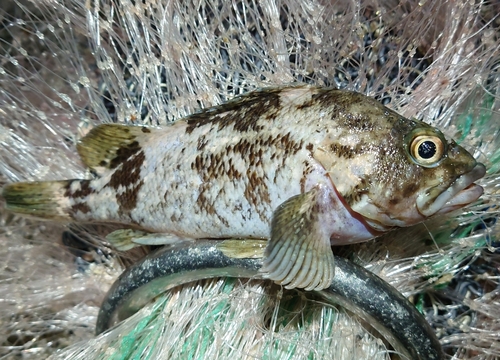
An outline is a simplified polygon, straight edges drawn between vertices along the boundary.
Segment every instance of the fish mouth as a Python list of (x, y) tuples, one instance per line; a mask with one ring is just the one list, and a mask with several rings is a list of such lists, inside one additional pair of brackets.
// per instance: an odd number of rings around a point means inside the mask
[(486, 170), (485, 166), (481, 163), (477, 163), (473, 169), (469, 172), (460, 176), (449, 186), (439, 185), (432, 188), (425, 193), (418, 196), (416, 203), (418, 211), (425, 217), (429, 217), (433, 215), (447, 213), (471, 203), (479, 198), (483, 193), (483, 188), (473, 182), (485, 176)]

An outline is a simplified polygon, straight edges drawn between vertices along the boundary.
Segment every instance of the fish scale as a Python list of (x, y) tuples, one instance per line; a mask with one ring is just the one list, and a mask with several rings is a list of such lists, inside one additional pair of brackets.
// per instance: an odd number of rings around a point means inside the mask
[[(9, 210), (43, 218), (87, 222), (115, 222), (130, 228), (111, 233), (107, 239), (125, 250), (139, 244), (173, 243), (178, 238), (269, 238), (262, 270), (265, 276), (286, 287), (319, 290), (329, 286), (334, 275), (334, 259), (330, 246), (370, 240), (394, 228), (416, 224), (434, 215), (448, 212), (475, 201), (482, 193), (482, 188), (473, 182), (485, 175), (485, 168), (465, 150), (452, 141), (447, 141), (440, 131), (420, 121), (403, 117), (369, 97), (353, 92), (307, 86), (293, 86), (258, 90), (221, 105), (206, 109), (161, 129), (111, 124), (96, 126), (77, 146), (83, 162), (98, 175), (97, 179), (9, 184), (2, 190)], [(160, 232), (163, 236), (148, 236)]]

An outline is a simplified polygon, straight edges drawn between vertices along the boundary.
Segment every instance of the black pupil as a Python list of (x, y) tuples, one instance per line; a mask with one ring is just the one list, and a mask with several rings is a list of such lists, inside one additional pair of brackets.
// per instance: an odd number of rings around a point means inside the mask
[(436, 153), (436, 146), (434, 142), (430, 141), (425, 141), (419, 145), (418, 150), (418, 155), (423, 159), (429, 159), (433, 157)]

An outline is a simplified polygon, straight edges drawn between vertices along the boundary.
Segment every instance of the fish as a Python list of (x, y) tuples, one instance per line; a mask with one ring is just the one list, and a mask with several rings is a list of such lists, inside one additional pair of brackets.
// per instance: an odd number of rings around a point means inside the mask
[(368, 241), (394, 229), (415, 225), (437, 215), (444, 214), (472, 203), (482, 195), (484, 188), (474, 183), (485, 175), (486, 167), (453, 140), (447, 140), (440, 130), (416, 119), (408, 119), (366, 95), (351, 91), (304, 85), (257, 89), (220, 105), (205, 109), (160, 128), (119, 124), (102, 124), (95, 127), (77, 143), (77, 150), (83, 162), (95, 174), (94, 178), (56, 181), (12, 183), (5, 186), (2, 192), (8, 211), (44, 219), (79, 222), (105, 222), (122, 224), (125, 228), (109, 235), (109, 239), (122, 246), (145, 244), (151, 239), (168, 245), (181, 238), (198, 239), (268, 239), (261, 274), (288, 289), (322, 290), (329, 286), (336, 272), (332, 246)]

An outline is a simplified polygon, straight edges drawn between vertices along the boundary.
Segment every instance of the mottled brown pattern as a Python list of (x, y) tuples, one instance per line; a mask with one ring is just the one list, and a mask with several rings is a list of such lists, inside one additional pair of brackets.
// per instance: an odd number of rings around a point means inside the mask
[(116, 196), (118, 204), (120, 205), (120, 210), (123, 212), (127, 212), (127, 213), (135, 208), (137, 204), (137, 195), (140, 188), (144, 183), (142, 181), (132, 188), (127, 188), (123, 193), (119, 194)]
[[(210, 189), (209, 184), (219, 180), (231, 181), (244, 179), (244, 198), (255, 207), (257, 212), (262, 219), (268, 220), (263, 210), (258, 210), (260, 204), (270, 204), (270, 196), (265, 173), (262, 169), (265, 153), (271, 153), (271, 161), (278, 155), (281, 161), (281, 166), (285, 165), (287, 158), (296, 154), (303, 146), (303, 141), (294, 141), (290, 133), (271, 136), (258, 136), (251, 141), (245, 137), (240, 138), (237, 142), (215, 152), (205, 151), (206, 145), (203, 135), (198, 141), (198, 148), (200, 152), (189, 167), (198, 172), (204, 184), (199, 189), (199, 195), (197, 201), (198, 206), (213, 215), (217, 213), (213, 207), (216, 200), (216, 195), (208, 195)], [(233, 164), (233, 159), (241, 157), (247, 167), (247, 172), (242, 174)]]
[[(84, 163), (90, 168), (94, 170), (98, 167), (114, 169), (131, 156), (140, 150), (139, 142), (136, 135), (144, 135), (144, 131), (142, 128), (126, 126), (115, 124), (104, 124), (94, 128), (83, 138), (77, 143), (77, 149)], [(152, 131), (147, 129), (146, 133)], [(102, 172), (102, 169), (98, 171)]]
[(170, 218), (171, 221), (175, 223), (175, 222), (179, 222), (182, 218), (182, 216), (177, 214), (172, 214)]
[(145, 159), (144, 151), (140, 151), (136, 155), (131, 157), (124, 162), (121, 167), (114, 172), (109, 182), (106, 186), (110, 186), (116, 190), (122, 187), (126, 190), (116, 195), (117, 201), (120, 206), (120, 212), (127, 213), (136, 207), (137, 201), (137, 195), (139, 190), (143, 184), (143, 181), (140, 176), (140, 169)]
[[(94, 191), (90, 186), (90, 180), (75, 180), (67, 183), (65, 190), (64, 196), (70, 198), (76, 199), (85, 197), (93, 193), (94, 193)], [(71, 186), (75, 181), (80, 183), (80, 189), (79, 189), (74, 192), (71, 191)]]
[(385, 150), (381, 147), (379, 147), (372, 144), (366, 144), (362, 142), (353, 147), (336, 143), (332, 143), (329, 150), (336, 155), (341, 158), (352, 159), (359, 155), (366, 153), (370, 151), (377, 151), (379, 154)]
[[(84, 197), (85, 198), (96, 191), (90, 187), (90, 180), (75, 180), (71, 181), (68, 181), (65, 187), (64, 197), (73, 198), (74, 203), (68, 211), (70, 217), (74, 218), (76, 213), (80, 211), (81, 213), (86, 214), (91, 212), (90, 207), (86, 203), (82, 202)], [(72, 193), (71, 186), (74, 182), (78, 182), (80, 184), (80, 188)]]
[(151, 130), (146, 127), (142, 127), (141, 130), (143, 133), (151, 133)]
[(227, 220), (219, 215), (212, 201), (206, 197), (206, 195), (211, 185), (206, 183), (202, 185), (200, 189), (200, 193), (197, 200), (197, 204), (199, 205), (199, 209), (205, 211), (207, 214), (212, 215), (216, 215), (221, 222), (224, 226), (229, 227), (229, 224)]
[(419, 187), (418, 185), (414, 183), (409, 183), (402, 191), (402, 196), (405, 197), (409, 197), (414, 194), (418, 189), (419, 191)]
[(352, 147), (335, 143), (330, 145), (330, 151), (337, 155), (339, 157), (350, 159), (354, 158), (357, 154), (359, 154), (361, 149), (352, 148)]
[(398, 197), (391, 197), (393, 198), (389, 199), (389, 204), (392, 205), (396, 205), (401, 202), (402, 199)]
[(216, 215), (224, 225), (229, 226), (226, 220), (219, 216), (214, 206), (215, 199), (209, 198), (208, 195), (212, 182), (226, 175), (229, 181), (241, 178), (242, 174), (239, 173), (234, 167), (230, 158), (228, 162), (224, 161), (224, 153), (200, 153), (191, 165), (192, 170), (196, 169), (202, 178), (204, 183), (200, 186), (197, 200), (197, 204), (200, 210), (206, 211), (207, 214)]
[[(254, 171), (248, 169), (247, 174), (247, 182), (245, 187), (244, 196), (247, 201), (251, 204), (256, 205), (260, 203), (266, 204), (270, 204), (270, 197), (269, 190), (264, 178), (260, 176)], [(258, 206), (255, 206), (255, 210), (263, 221), (268, 221), (265, 211), (260, 209)]]
[(355, 203), (360, 201), (362, 196), (363, 195), (369, 193), (370, 184), (370, 180), (369, 178), (365, 178), (360, 180), (360, 184), (359, 182), (349, 193), (345, 194), (341, 194), (346, 203), (350, 205), (351, 206)]
[(285, 135), (280, 138), (278, 149), (284, 152), (281, 156), (282, 160), (282, 166), (284, 166), (286, 159), (290, 156), (292, 156), (302, 149), (303, 145), (303, 139), (299, 142), (294, 141), (293, 138), (290, 133), (286, 133)]
[(242, 175), (234, 166), (232, 163), (232, 159), (225, 161), (224, 154), (222, 153), (202, 153), (197, 155), (194, 162), (191, 163), (191, 169), (198, 171), (204, 182), (209, 182), (215, 180), (224, 176), (227, 176), (229, 180), (240, 179)]
[(347, 129), (351, 132), (370, 132), (375, 130), (375, 124), (371, 121), (370, 117), (366, 115), (354, 114), (347, 114), (344, 116), (340, 116), (338, 122), (339, 126)]
[(269, 110), (280, 108), (280, 101), (279, 90), (274, 91), (262, 92), (257, 91), (209, 110), (204, 110), (196, 114), (189, 116), (186, 121), (188, 125), (186, 129), (186, 134), (191, 134), (194, 129), (208, 124), (217, 125), (219, 130), (232, 125), (237, 132), (259, 131), (263, 128), (258, 124), (258, 120), (264, 116), (267, 120), (272, 120), (277, 113)]
[(226, 173), (229, 179), (240, 179), (242, 176), (242, 174), (236, 169), (232, 163), (232, 159), (229, 159), (228, 164), (228, 170)]
[(138, 154), (129, 158), (123, 162), (121, 168), (117, 169), (112, 175), (107, 185), (117, 190), (120, 186), (126, 187), (136, 184), (140, 178), (140, 168), (144, 162), (145, 158), (144, 152), (140, 151)]
[(203, 135), (199, 137), (198, 141), (197, 150), (200, 151), (204, 149), (208, 141), (207, 142), (206, 137), (207, 136)]
[[(392, 111), (388, 110), (390, 119), (392, 118), (393, 127), (391, 131), (390, 135), (399, 140), (397, 141), (403, 141), (403, 136), (411, 132), (418, 124), (413, 120), (404, 118)], [(424, 123), (420, 123), (419, 125), (424, 128), (431, 128), (430, 126)]]
[(341, 112), (345, 113), (347, 108), (349, 108), (353, 103), (359, 101), (355, 95), (354, 97), (346, 96), (346, 93), (352, 94), (349, 92), (326, 90), (321, 90), (316, 94), (312, 95), (312, 100), (318, 105), (329, 110), (334, 114)]
[[(204, 210), (207, 214), (212, 215), (216, 214), (216, 210), (211, 201), (206, 197), (206, 193), (209, 189), (209, 185), (207, 184), (202, 184), (200, 187), (200, 193), (197, 199), (197, 202), (199, 206), (199, 209)], [(197, 211), (196, 208), (195, 211)]]
[[(90, 182), (73, 183), (74, 194), (69, 183), (43, 185), (39, 183), (27, 189), (9, 188), (7, 202), (12, 208), (48, 218), (73, 216), (83, 221), (107, 221), (133, 225), (158, 233), (173, 232), (194, 238), (255, 237), (275, 239), (276, 229), (291, 235), (289, 223), (293, 220), (303, 231), (297, 239), (302, 240), (312, 234), (320, 246), (318, 258), (329, 253), (330, 239), (336, 242), (365, 241), (377, 231), (421, 222), (435, 210), (432, 201), (439, 189), (435, 185), (449, 186), (464, 172), (472, 170), (476, 162), (465, 150), (453, 144), (435, 168), (422, 167), (407, 151), (415, 134), (432, 134), (442, 137), (436, 130), (416, 120), (407, 120), (373, 100), (356, 93), (311, 87), (281, 88), (252, 93), (226, 104), (203, 111), (164, 129), (150, 129), (112, 124), (99, 125), (78, 143), (83, 162), (102, 176)], [(281, 229), (268, 225), (280, 213)], [(473, 176), (479, 176), (484, 169), (481, 165)], [(36, 194), (34, 201), (21, 199)], [(335, 191), (346, 200), (338, 201)], [(61, 186), (67, 198), (61, 199)], [(50, 203), (56, 190), (56, 202)], [(332, 264), (333, 259), (327, 258), (325, 263)], [(100, 164), (114, 169), (103, 169)]]
[[(300, 185), (301, 193), (303, 193), (306, 191), (305, 188), (306, 183), (308, 175), (313, 171), (313, 169), (308, 160), (304, 161), (304, 168), (301, 179), (300, 180)], [(311, 146), (313, 145), (311, 144), (310, 144)]]
[[(116, 155), (110, 160), (109, 167), (110, 169), (114, 169), (119, 165), (141, 150), (141, 148), (138, 142), (137, 141), (133, 141), (125, 146), (120, 147), (116, 152)], [(105, 167), (106, 163), (103, 159), (103, 161), (100, 165)]]
[(303, 110), (308, 108), (314, 105), (315, 105), (315, 103), (314, 98), (310, 99), (310, 100), (296, 106), (296, 109), (299, 110)]
[(90, 207), (85, 203), (77, 203), (73, 205), (72, 205), (70, 210), (69, 213), (71, 217), (75, 217), (73, 216), (79, 211), (84, 214), (90, 213), (91, 211)]

